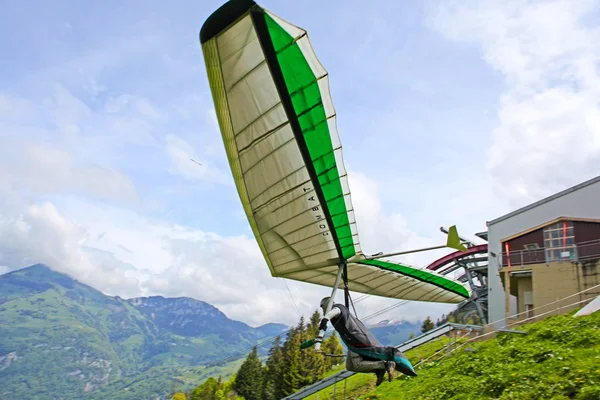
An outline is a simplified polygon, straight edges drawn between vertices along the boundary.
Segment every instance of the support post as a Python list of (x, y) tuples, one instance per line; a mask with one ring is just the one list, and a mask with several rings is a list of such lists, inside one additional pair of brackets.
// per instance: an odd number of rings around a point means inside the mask
[(506, 316), (505, 326), (508, 327), (509, 325), (509, 321), (511, 309), (510, 297), (511, 293), (510, 282), (511, 277), (510, 274), (511, 267), (510, 248), (508, 241), (504, 243), (507, 257), (507, 268), (505, 272), (505, 292), (506, 290), (505, 298)]
[[(334, 286), (332, 290), (329, 301), (326, 307), (325, 314), (330, 312), (334, 302), (334, 298), (343, 272), (344, 272), (344, 266), (347, 264), (343, 261), (339, 266)], [(324, 330), (320, 330), (317, 338), (316, 339), (315, 351), (319, 351), (325, 332)]]
[(345, 304), (346, 308), (350, 309), (349, 298), (348, 279), (347, 264), (345, 261), (343, 264), (343, 274), (342, 276), (344, 284), (344, 296)]

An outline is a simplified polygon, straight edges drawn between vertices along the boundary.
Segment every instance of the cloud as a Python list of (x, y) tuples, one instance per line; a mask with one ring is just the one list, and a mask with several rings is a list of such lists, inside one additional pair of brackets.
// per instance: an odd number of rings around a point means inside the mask
[[(44, 46), (44, 64), (22, 68), (17, 62), (12, 67), (22, 72), (15, 92), (30, 94), (24, 101), (8, 94), (0, 95), (0, 250), (5, 271), (42, 261), (111, 295), (130, 296), (149, 295), (188, 296), (214, 303), (230, 317), (255, 325), (270, 322), (296, 323), (299, 311), (307, 317), (331, 289), (271, 277), (245, 219), (228, 168), (197, 39), (198, 19), (180, 14), (140, 15), (137, 9), (123, 9), (122, 13), (109, 15), (114, 23), (90, 19), (87, 27), (75, 24), (60, 38), (61, 50)], [(345, 148), (349, 150), (350, 180), (363, 250), (370, 254), (434, 245), (446, 240), (437, 227), (448, 222), (448, 209), (453, 208), (453, 222), (462, 218), (481, 221), (463, 202), (473, 194), (455, 195), (456, 185), (448, 178), (446, 166), (478, 146), (464, 146), (469, 138), (445, 119), (434, 130), (425, 122), (437, 119), (436, 105), (418, 95), (440, 97), (439, 88), (454, 80), (423, 70), (414, 55), (429, 54), (429, 43), (414, 41), (412, 34), (405, 35), (394, 11), (382, 16), (375, 15), (378, 5), (367, 12), (373, 25), (367, 37), (346, 22), (333, 34), (311, 36), (324, 38), (318, 54), (331, 60), (334, 93)], [(450, 306), (412, 303), (381, 317), (417, 319), (445, 311)], [(356, 305), (360, 316), (369, 315), (399, 301), (370, 297)], [(442, 253), (432, 252), (396, 258), (421, 267)], [(452, 173), (484, 183), (485, 179), (465, 167)], [(356, 13), (350, 6), (343, 14), (364, 23), (365, 10)], [(480, 213), (492, 204), (476, 196)], [(402, 18), (415, 21), (419, 16), (413, 10)], [(207, 16), (212, 6), (195, 3)], [(328, 11), (316, 17), (329, 24)], [(404, 39), (398, 51), (398, 32)], [(390, 97), (406, 95), (405, 102)], [(303, 4), (309, 14), (315, 6)], [(441, 156), (440, 166), (430, 162)], [(449, 142), (460, 143), (447, 151)], [(172, 26), (168, 19), (181, 21)]]
[(600, 93), (600, 73), (598, 68), (600, 27), (587, 25), (586, 18), (593, 11), (597, 11), (598, 1), (496, 1), (444, 2), (429, 11), (429, 25), (452, 41), (468, 43), (478, 47), (484, 60), (504, 78), (504, 91), (501, 96), (496, 125), (492, 132), (492, 141), (487, 152), (487, 171), (492, 179), (495, 194), (508, 200), (513, 208), (524, 205), (587, 179), (600, 173), (600, 107), (597, 100)]
[(170, 167), (169, 171), (174, 174), (179, 175), (188, 180), (195, 181), (200, 181), (220, 183), (229, 183), (230, 179), (222, 171), (208, 163), (203, 157), (199, 156), (193, 147), (185, 140), (175, 135), (171, 134), (166, 136), (166, 146), (165, 150), (170, 160)]
[[(224, 236), (145, 217), (129, 211), (103, 207), (93, 207), (80, 201), (70, 201), (61, 206), (89, 228), (89, 239), (87, 246), (109, 252), (125, 263), (137, 266), (143, 293), (193, 297), (216, 305), (230, 317), (254, 325), (274, 321), (294, 324), (299, 317), (296, 308), (307, 317), (316, 309), (319, 300), (332, 289), (289, 280), (285, 281), (272, 277), (252, 235)], [(437, 240), (416, 235), (410, 231), (399, 214), (387, 215), (382, 211), (377, 184), (362, 173), (351, 172), (351, 188), (363, 247), (377, 252), (383, 248), (389, 251), (432, 245)], [(422, 318), (424, 314), (438, 315), (454, 307), (449, 305), (414, 302), (378, 318), (394, 317), (415, 320)], [(360, 316), (369, 315), (399, 301), (371, 296), (356, 305)], [(405, 262), (415, 262), (417, 266), (424, 266), (435, 255), (422, 253), (399, 258)], [(146, 269), (146, 273), (139, 273), (141, 266)], [(442, 233), (438, 241), (445, 240)]]
[[(405, 216), (397, 212), (388, 213), (383, 209), (380, 194), (380, 185), (374, 180), (359, 171), (349, 171), (348, 176), (357, 222), (357, 226), (362, 249), (366, 256), (380, 252), (390, 253), (440, 245), (445, 243), (446, 238), (444, 234), (438, 231), (438, 236), (434, 238), (418, 234), (407, 223)], [(453, 309), (456, 305), (422, 302), (409, 302), (395, 310), (369, 320), (369, 324), (386, 318), (395, 319), (405, 319), (413, 321), (422, 319), (427, 315), (436, 316)], [(392, 257), (387, 259), (422, 269), (432, 261), (451, 251), (447, 249), (437, 250)], [(356, 306), (359, 316), (364, 317), (401, 302), (401, 300), (370, 296)], [(354, 299), (363, 295), (355, 294)]]
[(15, 98), (8, 95), (4, 93), (0, 93), (0, 115), (4, 118), (19, 118), (24, 116), (31, 112), (30, 106), (26, 100)]
[(132, 111), (152, 120), (163, 120), (164, 116), (155, 106), (146, 99), (131, 95), (123, 94), (115, 98), (112, 97), (107, 100), (104, 106), (105, 110), (109, 113), (130, 112)]
[(74, 193), (89, 196), (100, 199), (121, 202), (130, 202), (136, 200), (136, 192), (130, 179), (123, 174), (110, 168), (97, 165), (79, 164), (70, 153), (38, 140), (10, 136), (4, 137), (0, 136), (0, 188), (1, 203), (6, 207), (9, 203), (15, 206), (24, 201), (31, 201), (43, 196), (62, 193)]
[[(316, 309), (320, 298), (329, 294), (331, 289), (272, 277), (252, 236), (225, 236), (186, 227), (106, 204), (94, 204), (82, 199), (62, 198), (55, 201), (56, 205), (49, 202), (31, 206), (19, 217), (2, 221), (0, 231), (0, 254), (8, 255), (0, 263), (15, 268), (38, 262), (46, 263), (108, 294), (124, 297), (145, 295), (188, 296), (214, 304), (230, 317), (256, 326), (269, 322), (296, 323), (299, 317), (297, 309), (307, 318)], [(399, 214), (387, 215), (382, 213), (377, 184), (361, 173), (353, 172), (351, 182), (361, 238), (364, 247), (377, 251), (384, 247), (388, 250), (412, 248), (430, 244), (434, 240), (411, 234)], [(372, 322), (385, 318), (421, 319), (425, 314), (438, 315), (454, 306), (423, 303), (411, 303), (394, 311), (376, 318)], [(365, 317), (399, 301), (371, 296), (356, 305), (360, 316)], [(414, 256), (405, 258), (421, 264), (428, 256)], [(354, 300), (362, 295), (354, 294)]]
[(16, 266), (26, 266), (37, 263), (45, 263), (60, 272), (66, 273), (87, 284), (106, 293), (114, 292), (132, 295), (139, 294), (139, 283), (137, 279), (126, 275), (126, 270), (113, 259), (108, 262), (92, 262), (82, 247), (86, 240), (86, 230), (80, 225), (60, 213), (52, 203), (46, 202), (38, 205), (31, 205), (18, 217), (0, 215), (0, 263), (14, 270)]

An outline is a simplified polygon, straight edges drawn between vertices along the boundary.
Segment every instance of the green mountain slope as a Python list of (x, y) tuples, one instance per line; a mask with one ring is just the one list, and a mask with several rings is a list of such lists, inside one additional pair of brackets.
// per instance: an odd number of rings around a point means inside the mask
[(100, 399), (149, 399), (164, 398), (175, 387), (191, 387), (210, 373), (225, 375), (235, 369), (226, 364), (218, 368), (207, 368), (207, 364), (239, 352), (245, 352), (251, 344), (273, 332), (286, 329), (285, 325), (277, 324), (256, 328), (231, 320), (211, 305), (191, 299), (167, 299), (160, 297), (125, 300), (107, 296), (62, 274), (57, 273), (42, 265), (38, 265), (0, 276), (0, 388), (0, 398), (57, 399), (80, 399), (85, 395)]

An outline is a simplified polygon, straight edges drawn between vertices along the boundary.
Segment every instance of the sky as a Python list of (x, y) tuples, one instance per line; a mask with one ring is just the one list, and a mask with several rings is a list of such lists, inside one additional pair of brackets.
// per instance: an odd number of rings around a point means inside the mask
[[(231, 175), (215, 115), (198, 35), (202, 23), (223, 1), (127, 1), (82, 2), (73, 0), (21, 2), (6, 0), (0, 20), (0, 274), (42, 262), (112, 296), (188, 296), (215, 305), (229, 317), (256, 327), (269, 322), (296, 324), (300, 315), (309, 316), (331, 289), (271, 277), (245, 217)], [(458, 224), (460, 234), (482, 244), (473, 234), (486, 230), (487, 221), (600, 174), (600, 55), (599, 2), (589, 0), (521, 1), (330, 1), (304, 0), (295, 2), (267, 0), (259, 4), (286, 20), (307, 30), (315, 51), (328, 72), (363, 252), (370, 254), (443, 244), (446, 238), (438, 228)], [(376, 318), (418, 320), (430, 315), (435, 319), (455, 306), (412, 301)], [(366, 317), (398, 301), (371, 296), (356, 304), (359, 317)], [(449, 251), (443, 250), (394, 258), (420, 268)]]

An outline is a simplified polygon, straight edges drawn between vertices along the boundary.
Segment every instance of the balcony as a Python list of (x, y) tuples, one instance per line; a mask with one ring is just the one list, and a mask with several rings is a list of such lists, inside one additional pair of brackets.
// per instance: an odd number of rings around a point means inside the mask
[(585, 264), (600, 259), (600, 239), (596, 239), (590, 241), (567, 245), (561, 248), (538, 248), (534, 249), (512, 250), (509, 251), (510, 257), (504, 250), (501, 256), (501, 268), (507, 267), (509, 260), (511, 268), (522, 267), (529, 265), (540, 264), (547, 264), (568, 262)]

